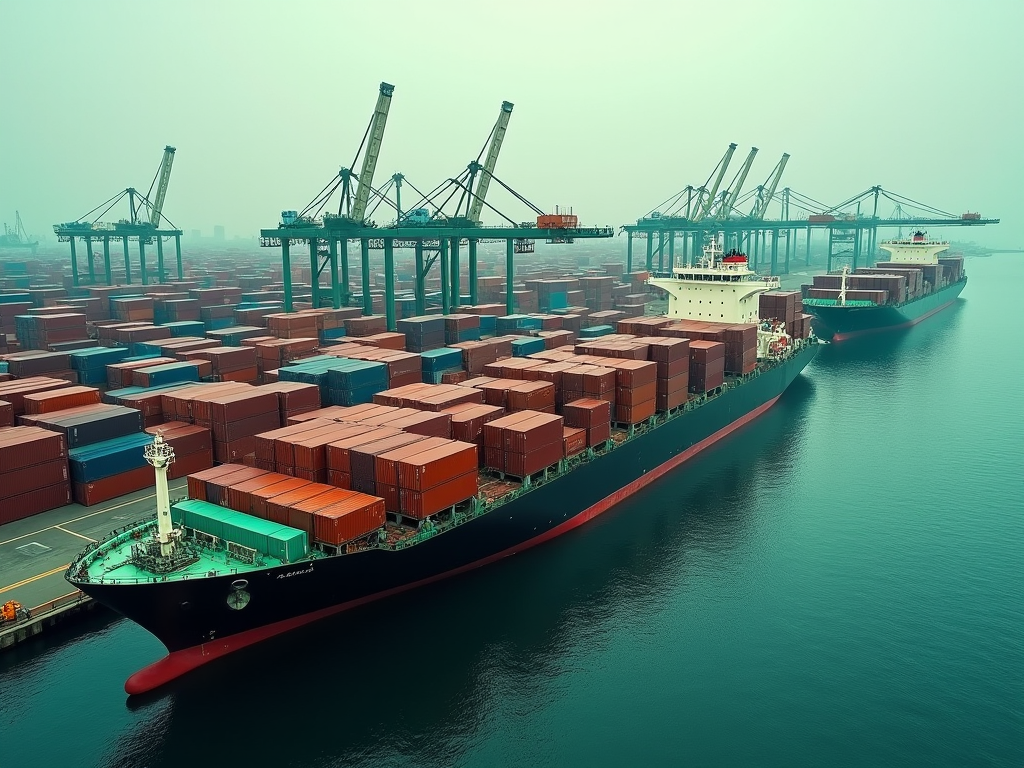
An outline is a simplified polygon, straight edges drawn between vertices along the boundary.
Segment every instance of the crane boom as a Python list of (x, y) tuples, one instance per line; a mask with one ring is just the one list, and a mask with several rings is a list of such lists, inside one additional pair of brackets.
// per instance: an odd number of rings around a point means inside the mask
[(720, 209), (718, 213), (718, 218), (721, 219), (727, 218), (734, 206), (738, 198), (753, 161), (758, 151), (758, 147), (752, 147), (744, 163), (730, 187), (729, 194), (724, 204)]
[(159, 171), (159, 177), (156, 195), (152, 207), (150, 222), (154, 227), (159, 227), (164, 203), (168, 187), (172, 164), (176, 148), (168, 145), (165, 148)]
[(368, 143), (358, 178), (358, 188), (351, 216), (354, 221), (363, 221), (371, 190), (372, 182), (389, 111), (394, 86), (382, 81), (380, 85), (378, 100), (371, 121)]
[(736, 143), (731, 143), (728, 148), (719, 165), (719, 171), (712, 188), (709, 192), (706, 199), (695, 216), (694, 221), (700, 221), (707, 214), (716, 198), (718, 191), (734, 152), (737, 147)]
[(767, 192), (764, 197), (758, 204), (752, 217), (756, 219), (763, 219), (767, 211), (768, 206), (773, 197), (790, 156), (785, 152), (773, 172), (767, 185)]
[(495, 167), (513, 107), (511, 102), (503, 101), (499, 115), (492, 131), (489, 149), (469, 212), (468, 219), (476, 224), (480, 223), (481, 215), (491, 176)]

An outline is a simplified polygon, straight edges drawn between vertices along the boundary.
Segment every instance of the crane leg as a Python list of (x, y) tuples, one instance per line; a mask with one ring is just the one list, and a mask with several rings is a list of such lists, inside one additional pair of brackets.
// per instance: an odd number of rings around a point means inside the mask
[(368, 238), (361, 238), (361, 259), (363, 307), (363, 315), (371, 315), (373, 312), (372, 297), (370, 291), (369, 243)]
[(424, 269), (423, 248), (423, 241), (420, 239), (416, 241), (415, 250), (415, 260), (416, 278), (415, 289), (416, 311), (417, 316), (425, 315), (425, 282), (426, 270)]
[(71, 257), (72, 279), (74, 288), (79, 285), (79, 274), (75, 239), (73, 235), (70, 239)]
[(341, 291), (338, 273), (338, 239), (332, 236), (329, 242), (330, 275), (331, 281), (331, 299), (333, 308), (338, 310), (341, 306)]
[(470, 239), (469, 244), (469, 284), (470, 304), (475, 306), (477, 303), (478, 292), (477, 281), (477, 239)]
[(384, 243), (385, 292), (385, 312), (388, 331), (393, 333), (396, 329), (395, 285), (394, 262), (394, 238), (385, 238)]
[(507, 314), (513, 314), (514, 310), (514, 297), (513, 293), (514, 281), (514, 249), (513, 240), (510, 238), (506, 240), (506, 308)]
[(125, 281), (127, 285), (131, 285), (131, 272), (128, 237), (124, 236), (122, 240), (123, 244), (123, 249), (125, 268)]
[(286, 238), (281, 238), (282, 256), (282, 276), (284, 291), (284, 308), (286, 312), (293, 312), (293, 299), (290, 254), (290, 241)]
[(342, 238), (340, 243), (341, 249), (340, 257), (341, 261), (341, 305), (345, 307), (349, 305), (351, 295), (349, 265), (348, 240), (346, 238)]

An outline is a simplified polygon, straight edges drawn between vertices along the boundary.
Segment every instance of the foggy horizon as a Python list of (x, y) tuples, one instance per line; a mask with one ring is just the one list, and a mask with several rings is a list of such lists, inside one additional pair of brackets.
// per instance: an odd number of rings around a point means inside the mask
[[(223, 225), (230, 240), (277, 226), (282, 209), (301, 210), (356, 154), (383, 80), (396, 86), (373, 186), (379, 188), (397, 171), (423, 192), (460, 173), (481, 149), (505, 99), (515, 105), (494, 175), (545, 211), (571, 206), (583, 224), (620, 226), (636, 220), (685, 187), (703, 185), (730, 142), (738, 145), (724, 183), (735, 175), (752, 145), (760, 148), (742, 192), (764, 183), (784, 152), (792, 155), (780, 185), (833, 206), (875, 185), (954, 215), (973, 210), (1003, 222), (993, 227), (937, 229), (942, 238), (1013, 248), (1024, 247), (1024, 227), (1013, 205), (1024, 162), (1015, 134), (1022, 101), (1006, 74), (1024, 71), (1024, 55), (1014, 37), (1024, 22), (1024, 3), (992, 0), (954, 17), (932, 2), (861, 3), (856, 10), (791, 2), (693, 6), (660, 2), (554, 6), (527, 0), (508, 12), (473, 3), (383, 3), (358, 8), (319, 4), (138, 4), (112, 0), (61, 6), (2, 0), (0, 15), (9, 34), (0, 53), (6, 107), (0, 135), (0, 221), (12, 222), (18, 209), (31, 235), (52, 237), (52, 224), (76, 219), (128, 186), (147, 191), (166, 143), (177, 149), (164, 213), (187, 234)], [(534, 214), (495, 184), (487, 201), (516, 221)], [(894, 205), (883, 200), (878, 216), (890, 217)], [(106, 221), (127, 216), (126, 206), (112, 211)], [(502, 223), (486, 207), (483, 223)], [(407, 187), (404, 208), (417, 198)], [(767, 218), (780, 215), (775, 201)]]

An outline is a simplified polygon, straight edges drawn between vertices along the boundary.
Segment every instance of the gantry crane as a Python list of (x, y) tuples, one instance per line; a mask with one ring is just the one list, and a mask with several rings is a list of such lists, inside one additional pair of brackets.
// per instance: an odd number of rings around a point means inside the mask
[(736, 203), (753, 161), (758, 151), (758, 147), (752, 147), (743, 165), (731, 184), (727, 189), (727, 196), (718, 210), (715, 218), (720, 220), (728, 218)]
[[(157, 246), (157, 279), (163, 281), (166, 277), (164, 266), (163, 238), (174, 238), (178, 279), (183, 279), (180, 243), (181, 231), (174, 226), (163, 213), (175, 149), (168, 145), (165, 149), (159, 166), (147, 194), (143, 194), (133, 187), (126, 188), (74, 221), (53, 225), (59, 241), (70, 242), (73, 286), (79, 285), (78, 262), (75, 239), (83, 240), (86, 247), (89, 284), (96, 284), (96, 278), (92, 242), (97, 241), (103, 244), (103, 264), (106, 285), (113, 285), (110, 255), (110, 242), (120, 240), (123, 247), (125, 282), (130, 284), (132, 273), (129, 254), (129, 240), (138, 241), (140, 275), (143, 285), (148, 285), (148, 274), (144, 248), (155, 241)], [(129, 216), (112, 223), (101, 221), (119, 202), (127, 199)], [(151, 201), (154, 187), (157, 193)]]
[(776, 190), (790, 156), (789, 154), (784, 153), (779, 162), (773, 170), (765, 184), (758, 187), (757, 194), (755, 197), (755, 204), (750, 214), (750, 218), (756, 220), (763, 220), (767, 211), (769, 205), (774, 196)]
[[(339, 188), (341, 193), (336, 214), (323, 213), (323, 224), (333, 228), (362, 226), (365, 222), (367, 206), (373, 191), (372, 184), (395, 86), (381, 81), (377, 102), (362, 140), (349, 167), (343, 167), (310, 203), (299, 212), (291, 211), (282, 211), (282, 221), (285, 226), (297, 225), (302, 226), (318, 221), (327, 203)], [(358, 175), (352, 170), (359, 158), (363, 154), (360, 170)]]
[[(469, 206), (467, 219), (476, 224), (480, 224), (484, 202), (503, 141), (513, 107), (511, 102), (503, 101), (499, 115), (488, 139), (490, 145), (484, 165), (480, 167), (479, 158), (469, 165), (470, 175), (467, 186), (471, 200)], [(475, 193), (473, 189), (474, 181), (480, 171)]]
[[(736, 143), (731, 143), (723, 157), (716, 168), (717, 172), (712, 189), (706, 190), (707, 183), (700, 190), (702, 199), (692, 220), (696, 222), (702, 220), (709, 212), (714, 201), (733, 155), (737, 147)], [(714, 176), (715, 172), (714, 170), (711, 175)]]
[(153, 200), (150, 219), (150, 223), (155, 227), (159, 226), (169, 183), (170, 175), (176, 149), (169, 145), (165, 147), (162, 160), (147, 196), (152, 193), (154, 184), (158, 184), (155, 198)]

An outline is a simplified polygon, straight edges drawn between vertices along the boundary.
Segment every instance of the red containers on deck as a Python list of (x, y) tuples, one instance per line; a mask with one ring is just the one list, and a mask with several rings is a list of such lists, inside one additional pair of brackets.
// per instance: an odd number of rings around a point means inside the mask
[(336, 546), (358, 539), (382, 527), (386, 520), (385, 505), (382, 499), (349, 490), (348, 496), (324, 508), (317, 510), (313, 516), (314, 528), (314, 538), (319, 541)]
[(563, 408), (563, 416), (567, 427), (586, 429), (586, 444), (590, 447), (599, 446), (610, 438), (610, 430), (611, 412), (610, 405), (607, 401), (590, 398), (583, 398), (565, 404)]
[(690, 361), (689, 386), (691, 391), (698, 393), (703, 393), (722, 386), (724, 382), (725, 358), (725, 345), (719, 342), (701, 341), (691, 341), (690, 346), (691, 357)]
[(656, 406), (658, 411), (664, 412), (684, 404), (688, 398), (689, 368), (689, 339), (683, 338), (659, 337), (648, 340), (648, 358), (657, 364), (657, 387)]
[(563, 418), (559, 416), (528, 411), (521, 411), (484, 424), (485, 466), (516, 477), (522, 478), (542, 470), (563, 458)]
[(10, 522), (71, 503), (71, 489), (69, 480), (66, 437), (62, 434), (35, 427), (8, 427), (0, 429), (0, 525)]

